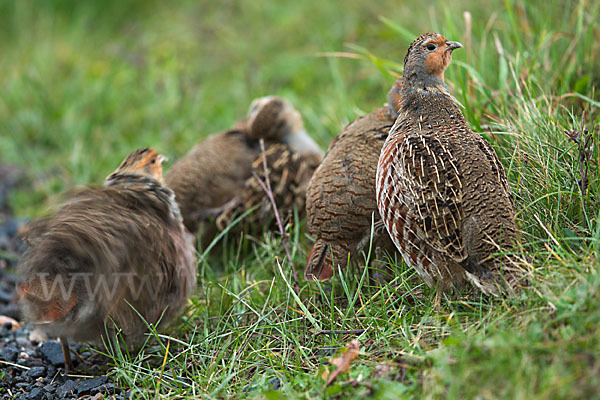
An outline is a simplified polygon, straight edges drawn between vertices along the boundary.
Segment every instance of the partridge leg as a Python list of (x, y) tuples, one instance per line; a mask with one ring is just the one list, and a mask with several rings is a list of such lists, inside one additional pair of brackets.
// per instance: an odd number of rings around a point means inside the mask
[(61, 344), (64, 358), (65, 362), (65, 374), (66, 374), (72, 370), (73, 370), (72, 360), (71, 359), (69, 346), (67, 337), (59, 337)]

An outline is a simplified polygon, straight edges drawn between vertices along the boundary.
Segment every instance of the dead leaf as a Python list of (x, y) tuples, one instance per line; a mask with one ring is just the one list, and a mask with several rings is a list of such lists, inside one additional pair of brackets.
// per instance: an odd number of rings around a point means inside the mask
[(354, 339), (346, 346), (347, 350), (339, 357), (335, 358), (331, 360), (331, 364), (335, 365), (338, 368), (330, 374), (327, 380), (326, 386), (329, 386), (336, 378), (339, 374), (346, 371), (350, 369), (352, 362), (357, 358), (359, 354), (360, 346), (358, 340)]
[(8, 317), (9, 316), (0, 315), (0, 326), (4, 326), (5, 324), (9, 323), (13, 326), (10, 328), (14, 331), (15, 331), (21, 327), (23, 325), (21, 324), (12, 318)]

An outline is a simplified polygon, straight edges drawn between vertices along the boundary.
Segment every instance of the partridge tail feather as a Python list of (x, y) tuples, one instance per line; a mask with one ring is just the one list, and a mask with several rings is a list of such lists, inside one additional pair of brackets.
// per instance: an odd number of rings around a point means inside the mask
[(334, 272), (330, 257), (328, 263), (327, 256), (327, 251), (330, 246), (319, 238), (312, 247), (308, 257), (305, 272), (305, 279), (309, 280), (316, 279), (321, 280), (326, 280), (332, 277)]
[(498, 297), (503, 295), (512, 297), (518, 284), (518, 278), (520, 275), (516, 270), (516, 265), (513, 259), (505, 256), (500, 260), (489, 260), (484, 263), (469, 262), (470, 258), (466, 259), (469, 265), (465, 270), (465, 275), (468, 280), (485, 294)]

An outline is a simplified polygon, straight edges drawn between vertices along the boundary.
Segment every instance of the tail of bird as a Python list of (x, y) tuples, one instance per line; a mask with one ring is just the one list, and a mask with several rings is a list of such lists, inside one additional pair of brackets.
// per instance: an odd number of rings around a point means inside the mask
[(348, 251), (344, 249), (341, 245), (325, 241), (319, 238), (312, 247), (307, 260), (305, 272), (305, 278), (308, 280), (316, 279), (321, 280), (326, 280), (332, 277), (337, 267), (344, 268), (348, 262)]
[(508, 296), (512, 296), (517, 288), (523, 285), (523, 275), (518, 263), (517, 258), (507, 254), (504, 254), (487, 260), (482, 263), (477, 263), (469, 258), (465, 261), (470, 265), (464, 269), (467, 280), (487, 295), (492, 295), (496, 297), (503, 295)]

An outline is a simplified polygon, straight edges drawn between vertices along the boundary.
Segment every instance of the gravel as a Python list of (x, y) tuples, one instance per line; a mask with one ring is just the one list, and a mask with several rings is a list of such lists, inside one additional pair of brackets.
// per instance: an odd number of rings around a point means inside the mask
[(46, 369), (43, 365), (38, 367), (34, 367), (30, 368), (28, 372), (28, 376), (33, 379), (41, 378), (42, 377), (46, 375)]
[(15, 326), (11, 323), (0, 324), (0, 399), (9, 398), (13, 399), (36, 400), (72, 398), (90, 398), (101, 393), (105, 398), (118, 399), (129, 398), (129, 392), (117, 387), (105, 375), (108, 363), (107, 359), (84, 345), (70, 344), (71, 350), (80, 356), (73, 355), (72, 360), (76, 369), (73, 373), (80, 376), (75, 377), (64, 374), (64, 362), (61, 343), (55, 339), (42, 342), (42, 337), (38, 334), (32, 334), (32, 328), (26, 324), (22, 326), (22, 318), (16, 295), (17, 278), (14, 271), (18, 260), (18, 254), (22, 252), (24, 246), (14, 238), (25, 221), (12, 219), (3, 197), (6, 193), (0, 173), (0, 316), (7, 316), (21, 323)]
[(58, 367), (64, 367), (65, 362), (60, 342), (56, 341), (47, 341), (40, 346), (40, 350), (43, 355), (53, 366)]

